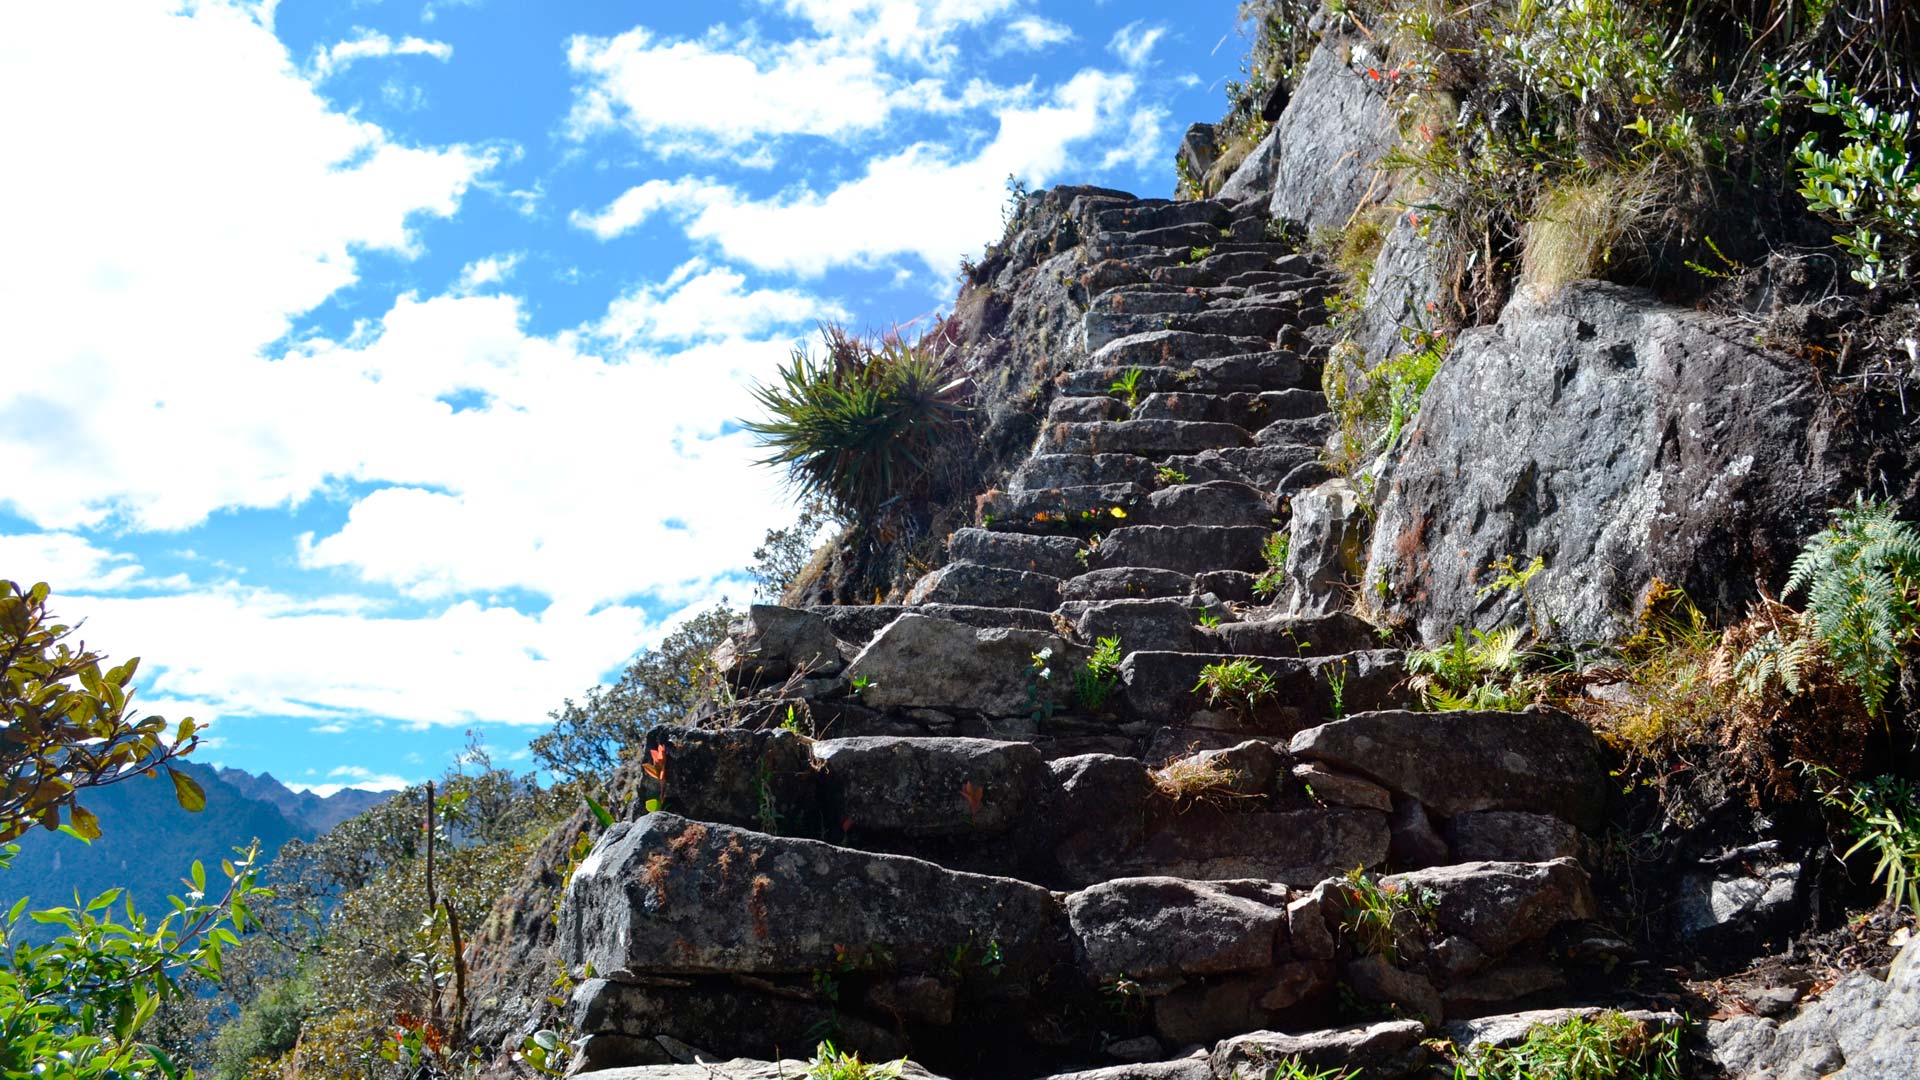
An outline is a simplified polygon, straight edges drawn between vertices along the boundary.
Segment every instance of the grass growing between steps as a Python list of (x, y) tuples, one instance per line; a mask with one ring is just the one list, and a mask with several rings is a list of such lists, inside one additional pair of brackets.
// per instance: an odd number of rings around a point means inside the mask
[(1508, 1047), (1484, 1047), (1455, 1059), (1454, 1080), (1683, 1080), (1679, 1029), (1662, 1032), (1645, 1023), (1620, 1013), (1602, 1013), (1591, 1018), (1576, 1016), (1560, 1023), (1533, 1027), (1522, 1043)]
[(831, 1041), (823, 1041), (818, 1045), (815, 1055), (808, 1064), (805, 1080), (894, 1080), (901, 1075), (906, 1063), (905, 1058), (883, 1063), (863, 1062), (857, 1053), (840, 1052)]

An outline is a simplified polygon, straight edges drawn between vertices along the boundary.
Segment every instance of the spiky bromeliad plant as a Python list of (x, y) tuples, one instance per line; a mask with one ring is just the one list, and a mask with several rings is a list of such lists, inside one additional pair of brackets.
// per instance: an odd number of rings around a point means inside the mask
[(862, 339), (833, 326), (823, 329), (824, 354), (817, 357), (804, 346), (798, 347), (773, 381), (753, 387), (753, 395), (766, 412), (766, 419), (743, 424), (770, 452), (760, 463), (785, 467), (804, 494), (825, 497), (842, 516), (862, 520), (890, 500), (924, 494), (939, 446), (964, 431), (966, 381), (952, 376), (928, 342), (909, 344), (889, 335), (876, 341)]

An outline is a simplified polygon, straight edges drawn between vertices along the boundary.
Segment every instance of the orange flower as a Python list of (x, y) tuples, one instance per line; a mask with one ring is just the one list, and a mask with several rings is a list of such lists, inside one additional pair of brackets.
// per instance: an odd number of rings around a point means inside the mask
[(642, 771), (648, 777), (660, 782), (664, 782), (666, 767), (666, 752), (664, 744), (653, 748), (650, 754), (650, 763), (642, 765)]

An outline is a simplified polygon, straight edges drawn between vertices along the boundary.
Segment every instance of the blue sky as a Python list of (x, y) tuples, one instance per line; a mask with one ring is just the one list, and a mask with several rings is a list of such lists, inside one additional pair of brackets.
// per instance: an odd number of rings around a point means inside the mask
[(1167, 196), (1174, 143), (1189, 121), (1215, 117), (1242, 51), (1231, 0), (1170, 8), (1163, 3), (995, 0), (748, 0), (738, 3), (572, 3), (559, 0), (356, 0), (316, 3), (19, 0), (0, 11), (0, 114), (12, 153), (0, 179), (7, 253), (0, 274), (0, 577), (51, 583), (59, 611), (112, 656), (141, 655), (144, 708), (213, 724), (201, 758), (311, 785), (393, 786), (437, 774), (475, 728), (503, 759), (516, 759), (559, 701), (617, 673), (626, 658), (705, 605), (751, 597), (744, 569), (764, 532), (793, 518), (788, 497), (732, 421), (752, 411), (746, 391), (822, 319), (883, 328), (933, 316), (952, 303), (958, 262), (996, 236), (1009, 173), (1032, 186), (1089, 182)]

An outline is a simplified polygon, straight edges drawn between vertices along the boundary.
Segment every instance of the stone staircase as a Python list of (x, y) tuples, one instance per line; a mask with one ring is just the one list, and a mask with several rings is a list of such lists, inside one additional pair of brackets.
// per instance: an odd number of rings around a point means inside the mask
[[(750, 609), (715, 657), (738, 697), (688, 726), (654, 730), (646, 749), (665, 780), (649, 783), (574, 873), (562, 908), (561, 948), (568, 965), (592, 969), (571, 1001), (583, 1070), (705, 1061), (807, 1057), (822, 1037), (874, 1059), (904, 1055), (945, 1076), (1023, 1077), (1108, 1066), (1099, 1076), (1218, 1078), (1283, 1058), (1367, 1069), (1369, 1079), (1425, 1075), (1429, 1028), (1545, 1002), (1591, 1004), (1585, 972), (1617, 962), (1623, 944), (1596, 928), (1580, 830), (1597, 826), (1606, 786), (1598, 744), (1582, 724), (1558, 713), (1413, 713), (1400, 655), (1351, 614), (1293, 618), (1254, 594), (1268, 537), (1286, 527), (1290, 498), (1327, 478), (1318, 457), (1329, 426), (1308, 329), (1324, 312), (1327, 276), (1270, 232), (1257, 208), (1106, 197), (1078, 211), (1089, 222), (1085, 358), (1060, 377), (1032, 453), (950, 541), (948, 564), (923, 576), (900, 605)], [(1232, 661), (1257, 667), (1268, 692), (1212, 703), (1198, 689), (1208, 668)], [(1110, 681), (1095, 680), (1087, 665), (1102, 639), (1117, 639), (1122, 658)]]

